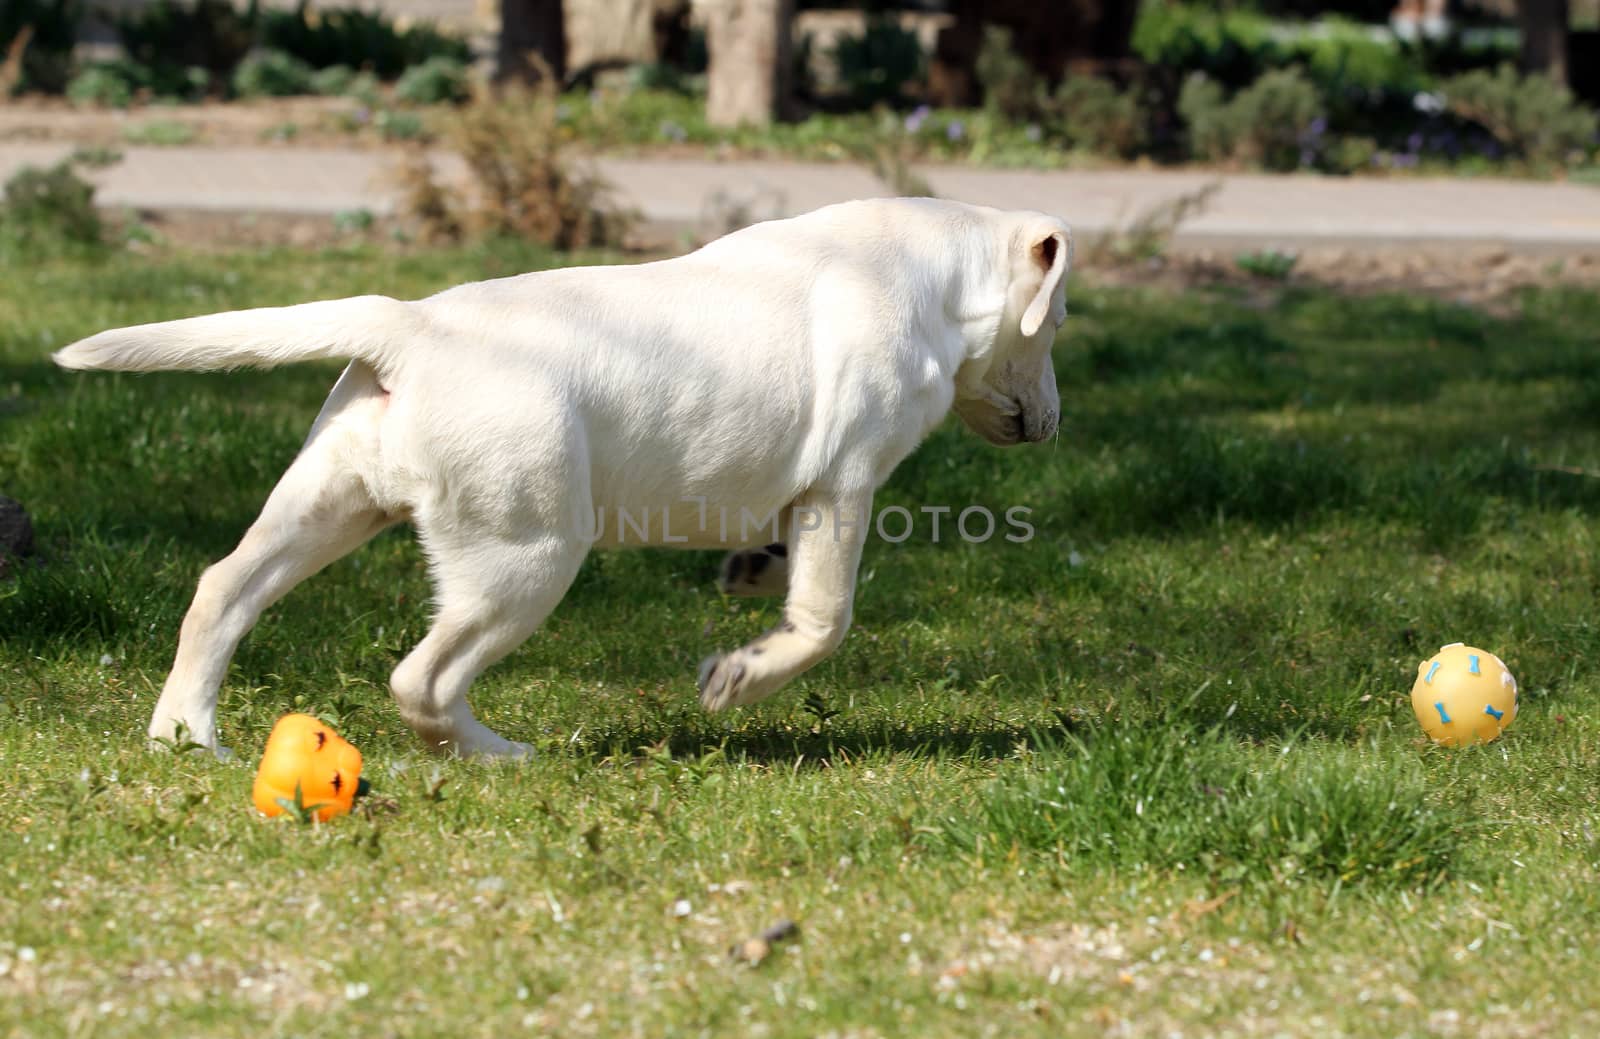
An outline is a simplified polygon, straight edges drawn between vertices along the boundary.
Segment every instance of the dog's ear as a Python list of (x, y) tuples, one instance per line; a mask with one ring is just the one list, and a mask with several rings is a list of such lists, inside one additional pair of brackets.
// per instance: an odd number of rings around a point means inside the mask
[(1027, 338), (1036, 334), (1050, 312), (1051, 305), (1071, 264), (1073, 244), (1070, 232), (1063, 227), (1046, 231), (1030, 230), (1022, 240), (1028, 252), (1025, 268), (1030, 277), (1040, 277), (1040, 283), (1021, 319), (1020, 331)]

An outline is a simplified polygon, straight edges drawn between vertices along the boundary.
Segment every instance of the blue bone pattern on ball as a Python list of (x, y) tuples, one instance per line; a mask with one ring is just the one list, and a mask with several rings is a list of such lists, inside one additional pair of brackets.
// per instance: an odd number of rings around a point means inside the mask
[(1434, 661), (1427, 675), (1424, 679), (1425, 683), (1431, 684), (1432, 679), (1442, 665), (1439, 661)]
[(1481, 673), (1479, 663), (1479, 656), (1475, 655), (1469, 655), (1469, 673), (1476, 675)]
[(1484, 713), (1491, 716), (1497, 720), (1499, 720), (1504, 717), (1504, 712), (1497, 710), (1491, 705), (1485, 705)]
[(1446, 711), (1442, 702), (1436, 702), (1434, 705), (1439, 714), (1443, 724), (1450, 724), (1451, 720)]

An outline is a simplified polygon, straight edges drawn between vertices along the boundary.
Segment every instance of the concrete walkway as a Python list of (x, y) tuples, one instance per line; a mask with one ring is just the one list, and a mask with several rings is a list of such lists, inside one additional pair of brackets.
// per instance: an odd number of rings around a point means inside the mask
[[(1122, 227), (1154, 207), (1219, 180), (1220, 189), (1203, 212), (1183, 224), (1174, 242), (1180, 246), (1294, 247), (1491, 246), (1526, 252), (1600, 251), (1600, 186), (1486, 179), (1396, 179), (1245, 175), (1133, 170), (1102, 172), (992, 170), (936, 166), (921, 170), (940, 196), (1011, 208), (1033, 208), (1063, 215), (1086, 237)], [(121, 163), (93, 173), (102, 205), (143, 209), (323, 214), (364, 208), (382, 216), (394, 211), (400, 193), (390, 173), (400, 161), (396, 152), (302, 147), (125, 147)], [(801, 212), (836, 201), (889, 193), (883, 184), (859, 166), (790, 162), (607, 158), (598, 163), (622, 201), (639, 209), (651, 222), (673, 228), (722, 223), (734, 212), (756, 219)], [(24, 165), (51, 164), (70, 151), (65, 144), (4, 143), (0, 145), (0, 180)], [(454, 156), (439, 156), (439, 166), (448, 177), (461, 169)]]

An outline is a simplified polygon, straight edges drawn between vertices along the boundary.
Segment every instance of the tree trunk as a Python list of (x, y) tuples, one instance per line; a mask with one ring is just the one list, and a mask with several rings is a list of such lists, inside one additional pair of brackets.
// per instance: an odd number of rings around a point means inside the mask
[(767, 125), (780, 115), (786, 97), (791, 59), (790, 40), (793, 0), (703, 0), (709, 65), (707, 73), (707, 121), (714, 126)]
[(1518, 7), (1518, 20), (1522, 35), (1521, 65), (1524, 72), (1542, 72), (1563, 85), (1567, 83), (1567, 39), (1569, 23), (1569, 0), (1520, 0)]
[(536, 54), (548, 67), (550, 73), (559, 79), (566, 74), (566, 46), (562, 5), (561, 0), (500, 0), (501, 24), (497, 51), (496, 78), (535, 79), (540, 73), (538, 62), (529, 57)]

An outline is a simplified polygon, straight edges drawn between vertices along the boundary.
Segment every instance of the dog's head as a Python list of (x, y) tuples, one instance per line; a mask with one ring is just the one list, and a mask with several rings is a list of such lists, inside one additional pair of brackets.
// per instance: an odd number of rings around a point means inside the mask
[(1060, 402), (1051, 355), (1053, 342), (1066, 314), (1065, 281), (1072, 262), (1073, 242), (1070, 228), (1061, 220), (1041, 214), (1006, 214), (997, 232), (1003, 255), (999, 261), (1000, 273), (1005, 280), (1003, 310), (993, 340), (970, 353), (957, 374), (954, 410), (968, 427), (993, 444), (1004, 446), (1053, 438), (1059, 425)]

